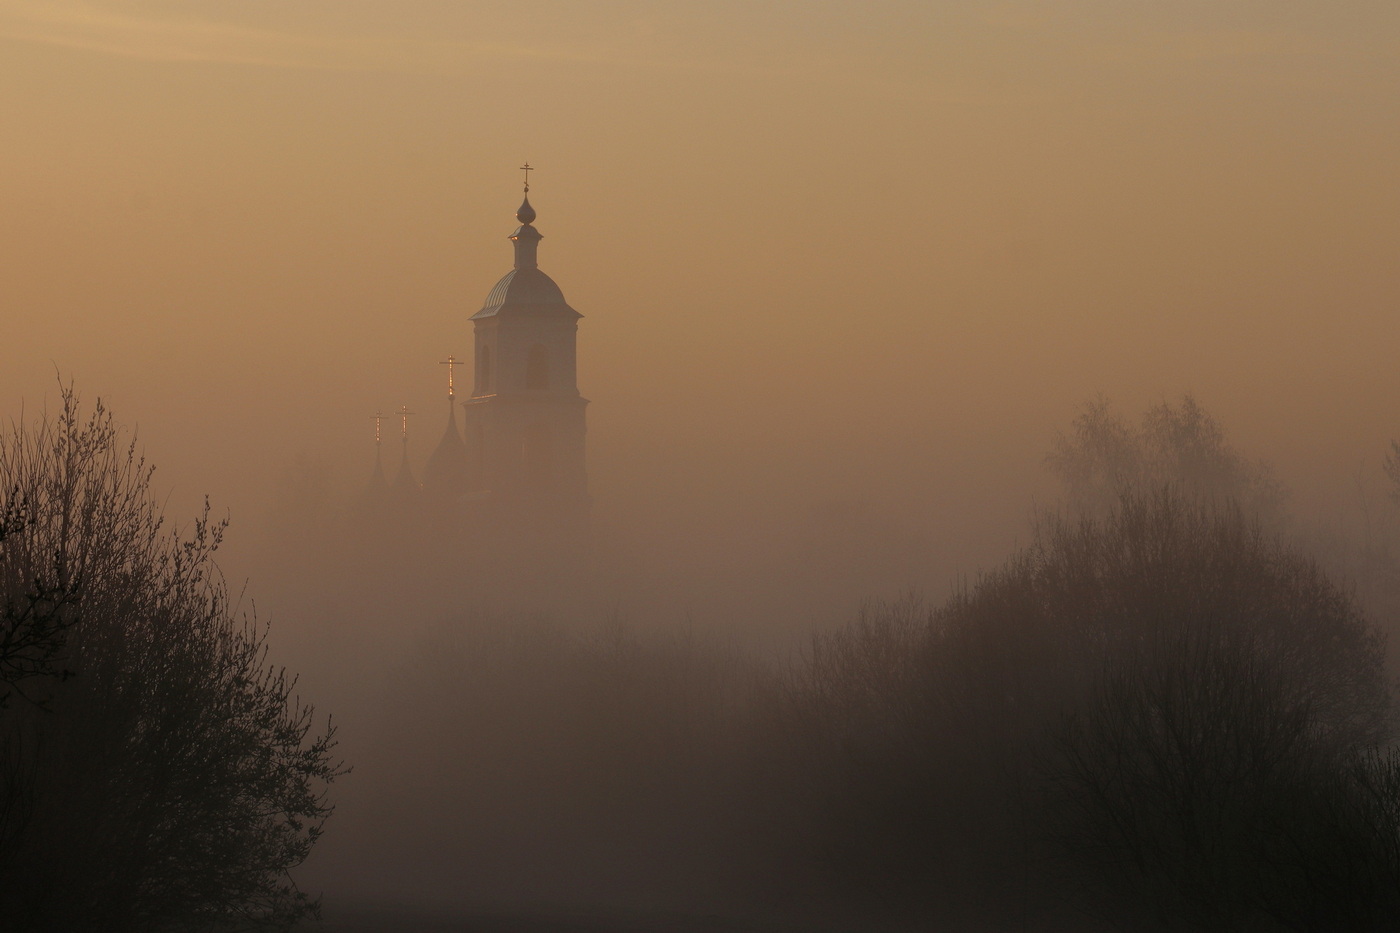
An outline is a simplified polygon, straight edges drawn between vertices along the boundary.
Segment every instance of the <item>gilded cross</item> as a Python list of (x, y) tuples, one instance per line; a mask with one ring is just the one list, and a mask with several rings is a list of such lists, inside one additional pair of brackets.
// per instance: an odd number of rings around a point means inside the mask
[(450, 355), (445, 361), (439, 361), (439, 365), (448, 365), (449, 399), (453, 399), (455, 395), (453, 373), (453, 367), (464, 362), (456, 360), (454, 356)]
[(411, 412), (404, 404), (396, 413), (401, 417), (402, 425), (402, 436), (405, 443), (407, 442), (408, 434), (408, 417), (417, 413)]
[(372, 416), (375, 423), (375, 440), (376, 446), (380, 446), (382, 439), (382, 433), (381, 429), (383, 413), (378, 411)]
[(536, 170), (527, 162), (520, 167), (524, 174), (524, 190), (528, 195), (529, 187), (529, 172)]

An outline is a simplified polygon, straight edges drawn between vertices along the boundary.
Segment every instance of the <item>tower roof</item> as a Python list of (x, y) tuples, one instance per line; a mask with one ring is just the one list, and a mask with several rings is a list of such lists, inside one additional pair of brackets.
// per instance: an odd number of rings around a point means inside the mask
[(526, 311), (562, 313), (577, 318), (582, 316), (567, 304), (558, 285), (546, 273), (536, 269), (512, 269), (493, 288), (480, 311), (473, 315), (472, 320), (480, 319), (513, 312)]
[(455, 401), (449, 398), (449, 416), (446, 428), (439, 443), (429, 458), (424, 469), (424, 490), (433, 495), (453, 495), (465, 492), (468, 463), (465, 446), (459, 433), (455, 417)]
[(390, 488), (383, 470), (381, 452), (378, 443), (376, 443), (374, 468), (369, 481), (361, 495), (361, 502), (366, 505), (374, 506), (383, 502), (389, 493)]
[(538, 267), (536, 259), (538, 244), (543, 236), (532, 226), (537, 214), (529, 202), (528, 193), (515, 215), (520, 225), (509, 237), (515, 248), (515, 268), (500, 279), (489, 294), (483, 306), (471, 319), (476, 320), (497, 316), (521, 313), (563, 315), (576, 319), (583, 316), (567, 304), (558, 285)]
[(401, 417), (402, 427), (402, 444), (400, 465), (391, 489), (395, 497), (402, 500), (415, 494), (420, 491), (420, 487), (413, 475), (408, 460), (408, 418), (415, 413), (411, 411), (405, 406), (401, 406), (397, 413)]
[(361, 495), (360, 501), (363, 506), (374, 508), (383, 503), (388, 495), (390, 488), (383, 469), (381, 445), (382, 439), (381, 426), (383, 417), (382, 413), (378, 412), (373, 416), (375, 423), (375, 458), (374, 467), (369, 481)]
[(398, 496), (410, 495), (418, 492), (420, 488), (411, 471), (408, 462), (405, 447), (405, 452), (402, 458), (392, 489), (393, 493)]

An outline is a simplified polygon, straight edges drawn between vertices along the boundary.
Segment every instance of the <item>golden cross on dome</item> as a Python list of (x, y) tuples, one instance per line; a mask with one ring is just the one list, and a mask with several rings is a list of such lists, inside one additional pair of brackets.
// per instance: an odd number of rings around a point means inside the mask
[(382, 433), (381, 429), (382, 423), (383, 413), (378, 411), (372, 416), (375, 423), (375, 440), (376, 446), (380, 446), (382, 439)]
[(402, 435), (405, 442), (407, 441), (408, 433), (408, 420), (409, 416), (416, 414), (408, 409), (404, 404), (396, 413), (401, 417), (402, 423)]
[(536, 170), (527, 162), (520, 167), (524, 174), (524, 190), (528, 195), (529, 189), (529, 172)]
[(453, 370), (454, 365), (460, 364), (464, 361), (457, 361), (454, 356), (450, 355), (445, 361), (439, 361), (439, 364), (448, 366), (449, 395), (449, 399), (453, 399), (455, 395), (454, 387)]

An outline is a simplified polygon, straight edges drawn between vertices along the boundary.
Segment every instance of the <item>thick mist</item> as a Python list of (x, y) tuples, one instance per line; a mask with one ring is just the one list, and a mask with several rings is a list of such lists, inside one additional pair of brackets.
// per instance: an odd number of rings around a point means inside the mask
[[(1394, 9), (1365, 2), (1109, 9), (1095, 3), (977, 3), (946, 10), (898, 0), (860, 6), (557, 4), (543, 15), (504, 4), (313, 2), (292, 8), (66, 2), (13, 4), (0, 14), (0, 105), (10, 128), (0, 152), (0, 242), (5, 328), (0, 353), (0, 411), (16, 419), (52, 403), (68, 379), (136, 432), (171, 521), (186, 522), (206, 499), (232, 519), (219, 564), (245, 605), (270, 622), (273, 657), (299, 674), (304, 697), (335, 716), (351, 773), (338, 789), (339, 812), (301, 879), (335, 903), (590, 906), (719, 914), (753, 894), (737, 875), (765, 861), (767, 836), (724, 808), (740, 792), (765, 814), (784, 805), (751, 790), (783, 769), (733, 746), (771, 744), (785, 674), (809, 659), (814, 637), (888, 607), (936, 606), (1033, 538), (1036, 510), (1060, 508), (1066, 490), (1046, 460), (1088, 402), (1103, 396), (1129, 424), (1153, 404), (1197, 398), (1243, 458), (1265, 462), (1288, 496), (1283, 530), (1379, 614), (1390, 608), (1372, 558), (1394, 538), (1395, 514), (1382, 462), (1396, 436), (1400, 205)], [(523, 159), (540, 167), (531, 181), (542, 267), (579, 312), (578, 386), (586, 399), (592, 550), (572, 578), (466, 562), (460, 546), (473, 530), (366, 521), (354, 508), (372, 473), (375, 412), (410, 408), (408, 462), (418, 478), (447, 421), (445, 357), (472, 357), (471, 316), (508, 268)], [(399, 467), (398, 423), (387, 416), (382, 456), (390, 476)]]

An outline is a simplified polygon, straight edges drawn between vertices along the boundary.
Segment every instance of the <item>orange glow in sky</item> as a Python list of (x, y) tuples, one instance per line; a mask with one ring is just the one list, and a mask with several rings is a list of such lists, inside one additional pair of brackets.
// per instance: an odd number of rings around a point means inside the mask
[[(694, 555), (766, 548), (762, 523), (856, 503), (882, 520), (937, 531), (922, 559), (969, 571), (999, 555), (1047, 479), (1040, 459), (1083, 400), (1103, 392), (1133, 415), (1150, 401), (1195, 392), (1247, 453), (1269, 459), (1308, 504), (1378, 459), (1400, 429), (1400, 275), (1400, 6), (1390, 2), (972, 2), (485, 2), (330, 0), (224, 3), (201, 0), (11, 0), (0, 5), (0, 244), (5, 325), (0, 351), (0, 396), (13, 412), (53, 395), (55, 368), (137, 425), (180, 510), (209, 492), (240, 516), (253, 515), (298, 456), (329, 462), (346, 490), (368, 476), (375, 441), (366, 417), (377, 410), (439, 412), (445, 379), (437, 361), (470, 355), (469, 317), (509, 264), (522, 161), (530, 160), (542, 265), (580, 312), (580, 386), (589, 406), (589, 476), (598, 514), (644, 548), (657, 527), (684, 529)], [(420, 463), (442, 426), (423, 415), (411, 428)]]

